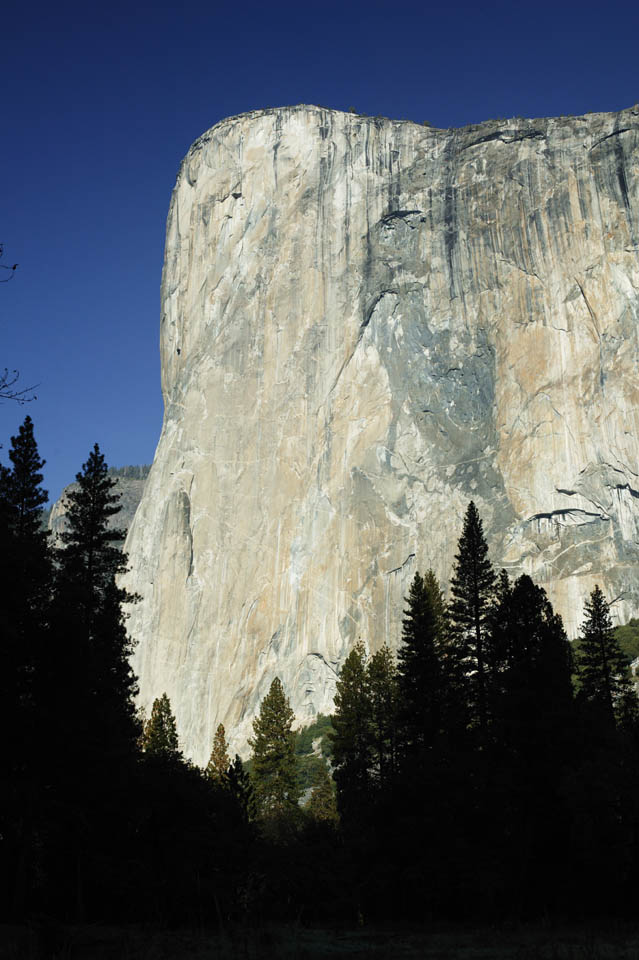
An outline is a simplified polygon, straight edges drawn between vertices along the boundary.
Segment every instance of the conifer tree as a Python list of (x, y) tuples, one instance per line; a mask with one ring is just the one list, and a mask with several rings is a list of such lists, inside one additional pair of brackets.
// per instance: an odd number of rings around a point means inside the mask
[(296, 811), (300, 795), (294, 750), (295, 737), (292, 728), (294, 714), (279, 677), (275, 677), (267, 694), (261, 704), (259, 714), (253, 722), (254, 736), (248, 741), (253, 750), (251, 778), (255, 811), (257, 816), (262, 818), (279, 817)]
[(235, 799), (240, 815), (241, 820), (244, 824), (248, 823), (251, 809), (253, 805), (253, 793), (250, 776), (248, 772), (245, 768), (240, 756), (236, 754), (234, 759), (229, 765), (226, 779), (226, 783), (231, 794)]
[(340, 815), (347, 820), (355, 820), (359, 812), (370, 798), (369, 793), (373, 760), (373, 749), (371, 731), (371, 705), (368, 673), (366, 667), (366, 656), (363, 643), (359, 641), (350, 652), (344, 663), (337, 680), (333, 721), (334, 732), (329, 734), (333, 749), (333, 776), (337, 786), (337, 798)]
[(384, 646), (371, 657), (367, 665), (368, 692), (370, 700), (370, 733), (373, 768), (379, 788), (387, 787), (393, 782), (396, 770), (397, 760), (398, 722), (399, 696), (397, 670), (394, 655), (388, 646)]
[(334, 783), (329, 774), (326, 764), (322, 762), (318, 767), (315, 777), (315, 782), (305, 808), (307, 812), (315, 821), (336, 825), (339, 819), (337, 808)]
[(469, 681), (471, 721), (483, 735), (486, 731), (489, 719), (488, 712), (490, 669), (493, 658), (490, 646), (490, 625), (494, 601), (495, 574), (488, 557), (488, 548), (483, 532), (483, 525), (474, 503), (470, 501), (465, 517), (462, 532), (458, 545), (451, 585), (452, 598), (449, 607), (453, 636)]
[(502, 631), (502, 655), (499, 666), (499, 699), (493, 701), (493, 713), (499, 714), (504, 721), (503, 731), (511, 746), (520, 751), (550, 753), (567, 730), (573, 700), (571, 674), (572, 670), (571, 650), (560, 615), (555, 614), (544, 590), (533, 583), (530, 577), (522, 574), (511, 588), (501, 580), (500, 626)]
[[(45, 463), (39, 456), (31, 418), (27, 415), (16, 436), (12, 437), (9, 451), (10, 469), (0, 466), (0, 575), (2, 587), (2, 602), (0, 606), (0, 621), (3, 637), (3, 657), (7, 658), (2, 670), (2, 680), (24, 701), (33, 697), (33, 674), (44, 627), (51, 585), (52, 565), (47, 533), (42, 528), (42, 507), (49, 497), (41, 486), (43, 478), (41, 471)], [(8, 689), (3, 697), (11, 695)]]
[(433, 571), (429, 570), (424, 578), (417, 572), (410, 587), (403, 624), (402, 643), (398, 655), (398, 675), (402, 721), (401, 725), (403, 750), (409, 754), (422, 753), (433, 746), (450, 716), (449, 706), (456, 695), (453, 689), (455, 676), (454, 649), (448, 641), (448, 627), (445, 606), (442, 593)]
[(612, 726), (621, 714), (626, 714), (633, 694), (628, 676), (628, 665), (617, 642), (612, 624), (609, 605), (597, 584), (585, 604), (585, 616), (578, 643), (577, 664), (581, 699), (601, 711)]
[[(126, 631), (126, 617), (121, 606), (138, 599), (118, 584), (116, 577), (126, 570), (127, 557), (118, 546), (124, 538), (124, 531), (109, 527), (109, 520), (120, 511), (120, 497), (111, 491), (116, 482), (110, 478), (104, 457), (96, 444), (82, 470), (76, 476), (77, 488), (67, 495), (68, 511), (66, 515), (67, 526), (61, 536), (63, 547), (57, 551), (58, 563), (54, 599), (54, 631), (58, 636), (51, 652), (55, 660), (54, 669), (64, 673), (67, 682), (75, 688), (72, 712), (66, 713), (67, 735), (86, 754), (95, 756), (101, 752), (102, 760), (135, 755), (139, 729), (134, 703), (138, 684), (129, 663), (133, 644)], [(78, 731), (76, 722), (78, 713), (84, 718), (83, 728)]]
[(219, 783), (224, 782), (227, 777), (230, 765), (230, 760), (228, 754), (228, 747), (225, 735), (225, 729), (223, 724), (219, 724), (216, 730), (213, 743), (211, 755), (205, 772), (208, 778)]
[(47, 534), (42, 528), (42, 508), (48, 497), (42, 486), (44, 461), (39, 456), (31, 419), (27, 416), (9, 447), (10, 468), (0, 466), (0, 726), (8, 733), (3, 750), (4, 785), (0, 793), (0, 831), (3, 853), (0, 859), (6, 871), (0, 869), (0, 899), (4, 905), (13, 902), (17, 910), (21, 909), (38, 869), (37, 862), (41, 854), (41, 844), (34, 841), (42, 814), (45, 743), (50, 732), (43, 702), (43, 693), (52, 680), (46, 669), (47, 632), (52, 574), (52, 558)]
[(165, 693), (160, 697), (155, 699), (152, 708), (151, 715), (146, 725), (143, 739), (145, 752), (148, 756), (173, 761), (181, 759), (175, 717), (172, 711), (169, 696)]
[[(66, 495), (66, 528), (59, 536), (65, 548), (59, 552), (60, 584), (69, 594), (73, 591), (78, 608), (86, 627), (90, 628), (104, 591), (117, 575), (126, 571), (127, 558), (119, 546), (125, 538), (124, 530), (111, 527), (108, 521), (120, 511), (120, 495), (112, 492), (117, 482), (109, 476), (105, 459), (96, 443), (81, 471), (76, 476), (77, 487)], [(121, 589), (121, 603), (131, 602), (134, 598)]]

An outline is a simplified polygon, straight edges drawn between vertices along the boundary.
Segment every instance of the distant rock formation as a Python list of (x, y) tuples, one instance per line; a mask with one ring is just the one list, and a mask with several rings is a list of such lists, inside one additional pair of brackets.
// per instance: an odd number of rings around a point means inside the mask
[[(143, 464), (142, 466), (126, 466), (118, 468), (109, 468), (108, 474), (117, 480), (113, 492), (120, 495), (121, 511), (110, 519), (110, 526), (114, 528), (129, 529), (143, 493), (145, 484), (151, 467)], [(67, 494), (78, 488), (75, 481), (63, 489), (62, 493), (49, 512), (48, 527), (56, 538), (66, 527), (66, 515), (67, 509), (66, 498)]]
[(182, 164), (170, 204), (162, 292), (161, 344), (165, 419), (153, 466), (126, 544), (132, 567), (127, 586), (143, 596), (130, 615), (143, 703), (168, 691), (185, 751), (205, 763), (219, 721), (240, 746), (273, 676), (280, 675), (300, 721), (330, 710), (338, 668), (359, 636), (373, 647), (399, 641), (404, 597), (415, 570), (432, 566), (446, 585), (465, 508), (472, 497), (482, 515), (494, 562), (543, 583), (573, 634), (582, 618), (582, 600), (599, 581), (622, 620), (639, 611), (639, 108), (582, 117), (502, 120), (449, 130), (304, 106), (250, 113), (221, 122), (196, 141)]

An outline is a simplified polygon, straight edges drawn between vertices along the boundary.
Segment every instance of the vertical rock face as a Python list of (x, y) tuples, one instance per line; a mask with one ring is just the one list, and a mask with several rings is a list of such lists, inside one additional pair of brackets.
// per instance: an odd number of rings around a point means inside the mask
[(183, 747), (197, 762), (206, 760), (216, 723), (222, 721), (240, 747), (273, 676), (280, 675), (300, 720), (330, 709), (337, 669), (358, 637), (375, 647), (399, 642), (403, 599), (415, 570), (430, 566), (447, 582), (466, 505), (472, 497), (482, 514), (494, 561), (545, 585), (572, 632), (579, 626), (582, 597), (599, 581), (623, 618), (639, 610), (639, 109), (575, 118), (500, 121), (449, 131), (303, 106), (247, 114), (221, 122), (194, 143), (180, 169), (170, 208), (162, 289), (162, 374), (166, 416), (154, 463), (127, 544), (133, 569), (128, 586), (144, 598), (132, 611), (131, 632), (139, 641), (135, 664), (146, 703), (166, 690), (176, 711)]

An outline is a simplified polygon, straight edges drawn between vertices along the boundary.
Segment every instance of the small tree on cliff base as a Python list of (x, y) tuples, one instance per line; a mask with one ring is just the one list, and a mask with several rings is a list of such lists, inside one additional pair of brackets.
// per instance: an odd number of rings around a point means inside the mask
[(330, 776), (326, 764), (322, 761), (321, 765), (318, 765), (313, 788), (305, 808), (308, 814), (316, 821), (333, 825), (337, 825), (339, 818), (337, 808), (334, 783)]
[(294, 735), (292, 729), (294, 714), (280, 680), (277, 676), (260, 706), (260, 712), (253, 723), (254, 736), (248, 741), (253, 750), (251, 779), (253, 790), (253, 804), (256, 816), (265, 818), (284, 815), (297, 809), (300, 793), (297, 780), (296, 761), (294, 750)]
[(616, 639), (610, 615), (610, 608), (600, 588), (596, 585), (585, 604), (585, 616), (578, 643), (577, 663), (580, 686), (580, 698), (598, 709), (614, 724), (620, 713), (627, 711), (628, 702), (632, 702), (632, 688), (627, 675), (628, 665)]
[(172, 760), (181, 759), (175, 718), (172, 712), (169, 697), (165, 692), (160, 698), (156, 698), (153, 704), (150, 718), (146, 724), (143, 741), (145, 753), (150, 756)]
[(212, 780), (220, 783), (225, 781), (230, 767), (230, 762), (225, 734), (225, 729), (223, 724), (219, 724), (216, 730), (213, 743), (211, 755), (205, 771), (207, 777)]

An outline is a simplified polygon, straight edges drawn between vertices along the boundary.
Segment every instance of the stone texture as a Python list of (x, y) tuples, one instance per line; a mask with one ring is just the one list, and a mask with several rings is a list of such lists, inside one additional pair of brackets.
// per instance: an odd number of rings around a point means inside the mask
[(494, 121), (449, 131), (303, 106), (250, 113), (221, 122), (193, 144), (179, 171), (168, 219), (162, 294), (161, 346), (165, 418), (154, 464), (126, 544), (133, 568), (128, 585), (144, 598), (132, 612), (131, 633), (140, 641), (135, 659), (145, 705), (167, 690), (175, 710), (183, 748), (198, 762), (206, 762), (216, 724), (223, 721), (235, 747), (245, 744), (252, 717), (276, 673), (282, 678), (300, 721), (330, 710), (336, 674), (353, 641), (398, 644), (403, 599), (415, 570), (431, 566), (446, 583), (468, 500), (478, 503), (496, 564), (527, 572), (544, 585), (573, 633), (579, 626), (582, 598), (599, 581), (623, 620), (639, 610), (639, 378), (639, 108), (575, 118)]

